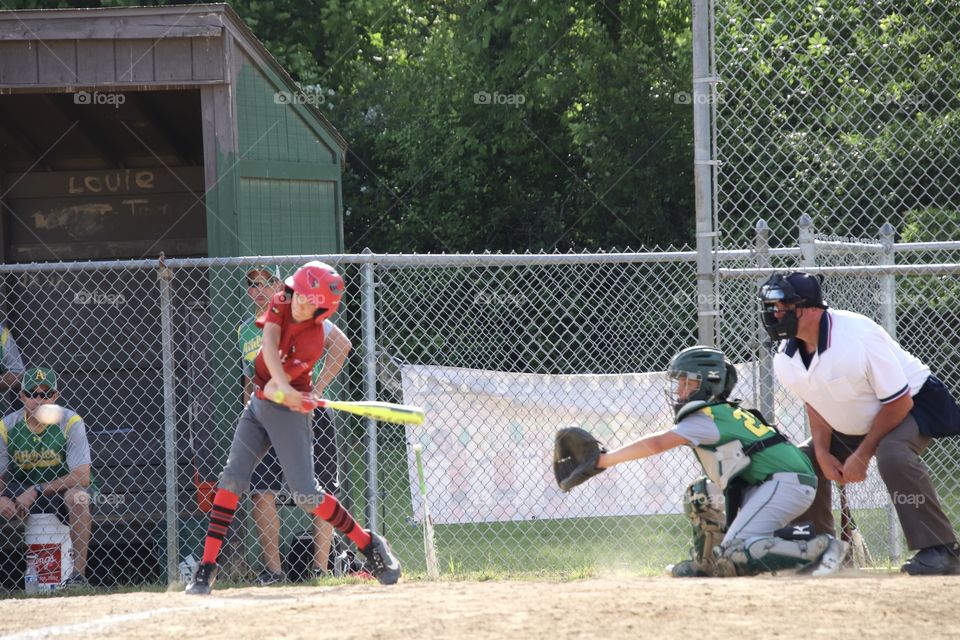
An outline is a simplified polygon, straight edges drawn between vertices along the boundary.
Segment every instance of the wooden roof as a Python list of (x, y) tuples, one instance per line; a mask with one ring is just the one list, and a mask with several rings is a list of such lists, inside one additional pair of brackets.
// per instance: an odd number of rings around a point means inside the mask
[[(295, 93), (300, 92), (295, 82), (228, 4), (204, 4), (157, 7), (137, 7), (0, 11), (0, 94), (69, 92), (84, 89), (122, 90), (167, 89), (235, 82), (236, 46), (266, 75), (277, 77), (284, 86), (279, 88)], [(301, 106), (345, 153), (348, 144), (312, 101), (304, 100)]]

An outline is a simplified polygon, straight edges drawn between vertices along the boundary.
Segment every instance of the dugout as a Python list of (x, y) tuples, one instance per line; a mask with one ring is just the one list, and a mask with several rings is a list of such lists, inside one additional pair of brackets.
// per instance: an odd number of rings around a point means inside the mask
[[(323, 98), (304, 94), (228, 4), (0, 12), (0, 262), (7, 264), (176, 257), (340, 253), (343, 245), (341, 179), (346, 143), (322, 113)], [(94, 540), (108, 541), (126, 536), (112, 527), (145, 526), (135, 537), (146, 540), (149, 526), (163, 515), (162, 458), (163, 416), (159, 353), (135, 337), (160, 334), (160, 315), (141, 293), (156, 289), (156, 271), (101, 271), (82, 278), (22, 273), (3, 277), (3, 311), (28, 363), (42, 363), (59, 369), (64, 395), (90, 425), (96, 472), (106, 495), (139, 492), (137, 498), (101, 508)], [(177, 274), (177, 342), (178, 432), (213, 434), (208, 450), (215, 459), (238, 408), (236, 371), (218, 372), (216, 363), (235, 362), (236, 307), (242, 306), (239, 268)], [(74, 308), (66, 331), (63, 318), (37, 314), (65, 300), (85, 302)], [(130, 406), (146, 417), (134, 424), (122, 420)], [(187, 385), (190, 380), (214, 381), (206, 386)]]

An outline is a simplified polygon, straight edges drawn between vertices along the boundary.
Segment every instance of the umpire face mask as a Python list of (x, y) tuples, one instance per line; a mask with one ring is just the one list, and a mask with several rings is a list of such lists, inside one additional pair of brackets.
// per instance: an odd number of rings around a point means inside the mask
[[(761, 306), (761, 315), (764, 328), (773, 342), (796, 337), (798, 329), (798, 323), (797, 308), (801, 307), (802, 298), (798, 296), (789, 281), (781, 274), (775, 274), (761, 286), (759, 295)], [(794, 305), (785, 309), (784, 305)], [(779, 302), (780, 308), (776, 307)]]

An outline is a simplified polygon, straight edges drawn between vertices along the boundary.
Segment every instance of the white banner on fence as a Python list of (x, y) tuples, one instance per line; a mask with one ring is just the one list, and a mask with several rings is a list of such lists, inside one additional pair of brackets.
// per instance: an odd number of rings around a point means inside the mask
[[(570, 424), (586, 427), (610, 448), (672, 425), (671, 415), (663, 392), (665, 381), (663, 374), (601, 375), (538, 375), (428, 366), (403, 366), (402, 371), (404, 402), (424, 407), (428, 416), (423, 426), (407, 427), (408, 444), (422, 443), (432, 514), (436, 523), (458, 523), (674, 513), (680, 513), (682, 491), (698, 473), (698, 466), (689, 451), (679, 451), (611, 469), (566, 495), (557, 490), (551, 466), (555, 430)], [(421, 514), (413, 450), (407, 447), (413, 514)]]
[[(683, 490), (702, 472), (691, 451), (681, 449), (609, 470), (565, 495), (558, 490), (551, 470), (555, 430), (568, 425), (582, 426), (611, 448), (672, 426), (672, 413), (664, 396), (665, 378), (663, 373), (611, 375), (558, 375), (524, 374), (445, 367), (409, 365), (402, 367), (403, 401), (426, 408), (425, 425), (407, 428), (407, 443), (423, 445), (425, 471), (434, 522), (442, 524), (680, 513)], [(889, 503), (873, 464), (867, 481), (851, 488), (852, 508), (879, 508)], [(802, 408), (780, 388), (776, 399), (780, 423), (795, 443), (803, 439)], [(413, 515), (422, 513), (413, 452), (407, 448)], [(753, 389), (754, 363), (738, 365), (740, 381), (737, 390)]]

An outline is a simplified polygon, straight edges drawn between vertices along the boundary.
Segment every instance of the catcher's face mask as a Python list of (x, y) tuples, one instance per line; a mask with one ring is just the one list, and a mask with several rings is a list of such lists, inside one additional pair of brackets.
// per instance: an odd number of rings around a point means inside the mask
[(671, 406), (676, 410), (692, 400), (696, 399), (702, 384), (702, 380), (700, 374), (692, 372), (678, 371), (668, 371), (667, 382), (666, 395)]

